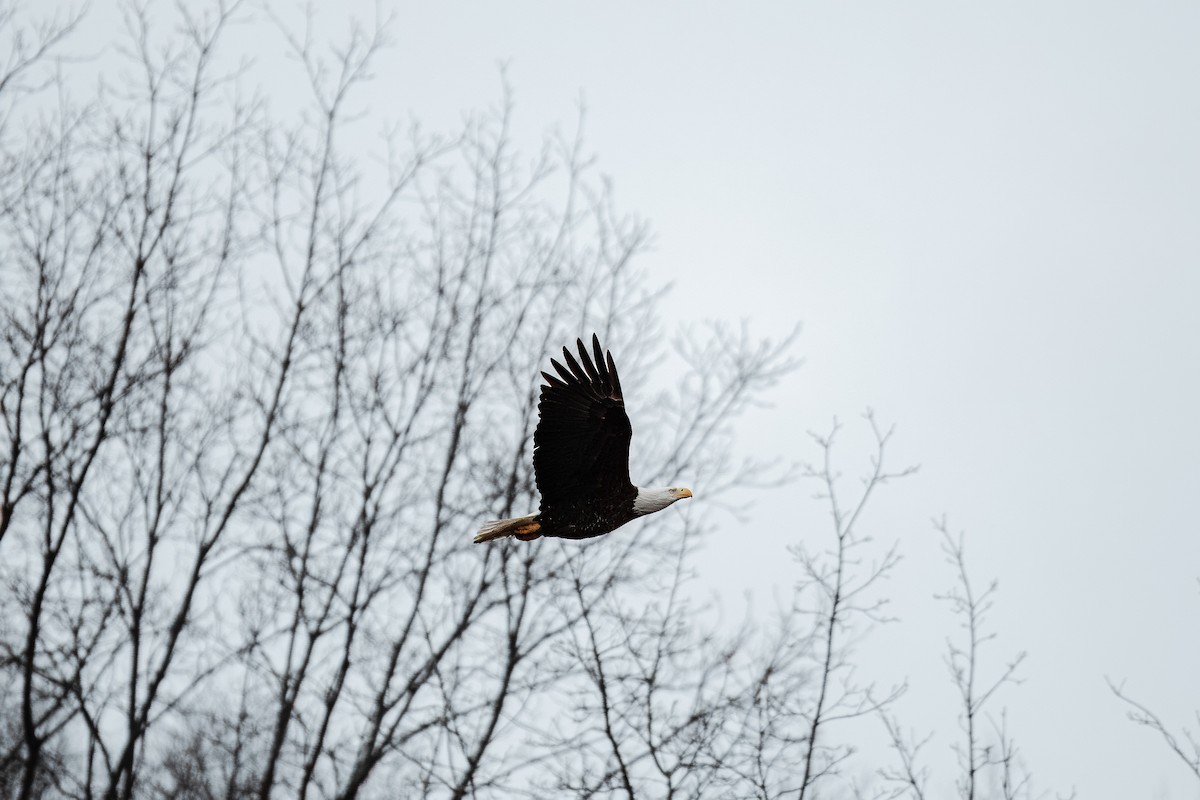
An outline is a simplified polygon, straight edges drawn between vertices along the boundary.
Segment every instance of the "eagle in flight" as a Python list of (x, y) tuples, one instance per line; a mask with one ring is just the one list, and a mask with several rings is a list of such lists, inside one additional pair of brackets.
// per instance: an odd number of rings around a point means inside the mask
[(539, 513), (516, 518), (491, 521), (483, 526), (473, 542), (480, 543), (511, 536), (525, 541), (547, 536), (580, 540), (608, 533), (636, 518), (664, 509), (678, 500), (693, 497), (690, 489), (678, 487), (647, 489), (631, 484), (628, 466), (631, 429), (616, 368), (611, 353), (602, 350), (597, 335), (592, 336), (593, 359), (582, 340), (577, 340), (579, 360), (564, 346), (563, 355), (566, 366), (551, 358), (557, 377), (544, 371), (538, 408), (540, 417), (534, 434), (533, 464), (537, 487), (541, 495)]

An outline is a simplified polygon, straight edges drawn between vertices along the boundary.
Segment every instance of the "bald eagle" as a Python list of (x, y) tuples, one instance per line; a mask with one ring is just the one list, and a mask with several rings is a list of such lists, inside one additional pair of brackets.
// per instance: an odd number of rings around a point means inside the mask
[(602, 350), (597, 335), (592, 336), (593, 359), (581, 338), (577, 340), (578, 361), (566, 347), (562, 348), (566, 366), (551, 358), (557, 377), (542, 371), (545, 382), (540, 388), (539, 419), (534, 435), (533, 465), (537, 487), (542, 497), (538, 514), (487, 522), (473, 541), (478, 544), (511, 535), (524, 541), (544, 537), (583, 539), (608, 533), (636, 518), (658, 511), (681, 499), (693, 497), (690, 489), (677, 487), (646, 489), (631, 484), (628, 468), (631, 427), (625, 408), (620, 382), (611, 353)]

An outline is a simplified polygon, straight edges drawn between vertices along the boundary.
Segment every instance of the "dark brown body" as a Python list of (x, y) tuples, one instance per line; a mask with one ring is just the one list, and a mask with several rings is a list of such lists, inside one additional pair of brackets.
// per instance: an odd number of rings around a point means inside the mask
[(581, 502), (559, 505), (541, 511), (537, 518), (540, 536), (573, 539), (585, 539), (608, 533), (636, 518), (633, 507), (637, 489), (631, 485), (624, 497), (611, 498), (594, 497)]

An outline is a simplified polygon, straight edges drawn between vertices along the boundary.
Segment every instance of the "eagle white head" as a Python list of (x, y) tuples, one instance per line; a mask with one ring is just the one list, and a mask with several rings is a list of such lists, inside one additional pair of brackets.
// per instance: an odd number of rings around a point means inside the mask
[(693, 497), (690, 489), (682, 487), (670, 487), (651, 489), (638, 487), (633, 506), (635, 515), (641, 516), (661, 510), (679, 500)]

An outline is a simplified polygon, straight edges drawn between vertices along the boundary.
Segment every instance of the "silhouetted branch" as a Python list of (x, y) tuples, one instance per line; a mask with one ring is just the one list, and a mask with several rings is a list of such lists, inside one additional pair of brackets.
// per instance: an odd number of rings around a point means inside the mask
[(917, 765), (918, 754), (923, 746), (932, 738), (932, 733), (919, 740), (911, 733), (905, 735), (898, 720), (881, 712), (880, 717), (888, 734), (891, 747), (895, 751), (900, 764), (899, 768), (883, 768), (880, 772), (882, 778), (887, 782), (899, 784), (888, 796), (893, 799), (907, 795), (918, 800), (925, 800), (928, 777), (928, 769)]
[(858, 686), (848, 660), (849, 640), (856, 620), (861, 619), (868, 623), (889, 621), (883, 612), (887, 599), (870, 599), (870, 591), (893, 570), (900, 558), (895, 543), (879, 557), (866, 564), (860, 555), (872, 540), (856, 527), (875, 489), (893, 479), (905, 477), (917, 471), (915, 466), (890, 473), (885, 466), (885, 453), (893, 430), (881, 431), (872, 412), (864, 414), (875, 440), (875, 453), (871, 456), (869, 472), (862, 478), (862, 490), (854, 501), (846, 506), (837, 486), (840, 475), (834, 465), (834, 446), (840, 427), (836, 420), (827, 435), (810, 434), (823, 453), (819, 466), (805, 465), (803, 474), (821, 485), (816, 498), (828, 504), (835, 544), (829, 553), (815, 553), (801, 544), (793, 549), (805, 572), (804, 586), (814, 590), (818, 599), (815, 658), (818, 687), (812, 708), (805, 713), (804, 760), (796, 796), (804, 799), (820, 779), (835, 774), (840, 763), (851, 755), (849, 746), (824, 744), (829, 723), (885, 710), (906, 688), (898, 685), (879, 698), (871, 686)]
[[(1180, 729), (1183, 741), (1167, 727), (1160, 717), (1148, 708), (1130, 697), (1125, 691), (1123, 684), (1118, 685), (1110, 678), (1105, 678), (1113, 694), (1130, 707), (1126, 715), (1130, 720), (1155, 732), (1161, 737), (1168, 748), (1178, 756), (1192, 773), (1200, 780), (1200, 740), (1192, 731), (1185, 727)], [(1200, 712), (1196, 712), (1196, 719), (1200, 724)]]
[(997, 745), (987, 744), (981, 727), (985, 705), (1004, 684), (1019, 683), (1015, 674), (1027, 655), (1022, 651), (993, 677), (983, 678), (984, 664), (981, 653), (984, 645), (997, 636), (985, 626), (987, 615), (993, 606), (999, 583), (993, 580), (982, 592), (974, 586), (967, 569), (963, 536), (954, 537), (949, 531), (945, 519), (935, 521), (935, 528), (942, 534), (944, 554), (955, 570), (957, 582), (947, 593), (938, 597), (948, 602), (966, 631), (965, 643), (947, 642), (946, 662), (960, 697), (961, 705), (960, 721), (965, 739), (961, 746), (956, 746), (963, 774), (957, 784), (963, 800), (972, 800), (981, 795), (980, 776), (992, 767), (1000, 767), (1002, 795), (1006, 798), (1014, 797), (1028, 785), (1028, 776), (1018, 775), (1014, 745), (1007, 735), (1005, 722), (995, 726)]

